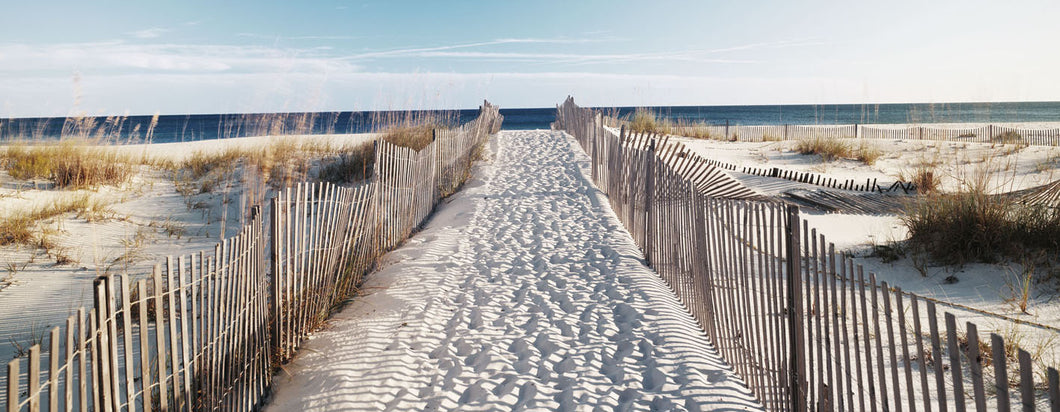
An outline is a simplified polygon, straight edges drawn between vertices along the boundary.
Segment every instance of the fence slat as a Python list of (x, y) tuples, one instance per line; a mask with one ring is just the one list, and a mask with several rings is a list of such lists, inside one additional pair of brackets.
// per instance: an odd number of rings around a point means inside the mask
[(947, 333), (948, 348), (950, 359), (950, 369), (952, 373), (952, 379), (955, 411), (964, 412), (966, 409), (963, 385), (964, 381), (964, 377), (962, 373), (959, 345), (957, 338), (956, 320), (954, 315), (947, 312), (945, 318)]
[(968, 345), (967, 356), (971, 378), (975, 405), (977, 412), (986, 411), (986, 403), (982, 363), (982, 358), (979, 352), (979, 338), (976, 325), (970, 322), (966, 322), (966, 332)]
[(19, 384), (21, 376), (20, 371), (20, 360), (16, 358), (8, 362), (7, 393), (7, 411), (19, 411), (20, 395)]
[(1031, 412), (1035, 411), (1035, 391), (1033, 381), (1033, 373), (1030, 353), (1020, 348), (1017, 352), (1020, 369), (1020, 381), (1021, 401), (1023, 412)]
[(150, 356), (148, 314), (148, 296), (146, 280), (142, 279), (137, 282), (137, 297), (139, 332), (139, 340), (140, 362), (141, 371), (140, 375), (141, 381), (141, 408), (145, 411), (152, 410), (152, 377), (150, 363)]

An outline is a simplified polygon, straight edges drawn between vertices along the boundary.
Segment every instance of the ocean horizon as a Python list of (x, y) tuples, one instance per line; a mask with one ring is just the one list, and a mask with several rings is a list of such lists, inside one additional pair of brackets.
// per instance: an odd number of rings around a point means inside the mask
[[(1060, 102), (985, 102), (981, 103), (927, 103), (744, 105), (682, 106), (642, 106), (662, 118), (674, 121), (720, 125), (781, 125), (890, 124), (1060, 122)], [(310, 134), (363, 133), (372, 131), (373, 119), (408, 113), (438, 112), (426, 110), (407, 111), (376, 111), (159, 115), (149, 141), (155, 143), (192, 141), (260, 135), (269, 129), (300, 130)], [(143, 143), (148, 141), (146, 134), (154, 115), (131, 115), (127, 116), (91, 116), (82, 118), (82, 124), (90, 124), (87, 135), (105, 137), (110, 143), (125, 144)], [(0, 118), (0, 141), (23, 140), (46, 140), (58, 138), (72, 126), (66, 117)], [(555, 118), (555, 107), (499, 109), (504, 118), (502, 130), (548, 129)], [(462, 123), (477, 116), (478, 109), (445, 110), (455, 122)], [(638, 107), (596, 107), (604, 112), (621, 117), (630, 116)]]

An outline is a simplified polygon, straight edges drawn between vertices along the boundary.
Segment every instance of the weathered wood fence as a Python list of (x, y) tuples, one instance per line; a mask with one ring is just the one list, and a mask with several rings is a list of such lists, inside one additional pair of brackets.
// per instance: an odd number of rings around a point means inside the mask
[(272, 270), (273, 276), (273, 336), (277, 362), (285, 362), (293, 355), (303, 337), (320, 327), (335, 306), (351, 296), (361, 279), (373, 266), (376, 259), (399, 245), (426, 219), (440, 199), (454, 192), (468, 177), (473, 157), (489, 136), (499, 131), (501, 119), (496, 107), (487, 105), (478, 119), (456, 129), (436, 130), (434, 141), (418, 151), (381, 141), (376, 141), (374, 174), (369, 182), (353, 188), (344, 188), (321, 183), (300, 185), (280, 191), (273, 202)]
[(305, 183), (279, 192), (265, 214), (259, 205), (239, 234), (216, 245), (213, 251), (166, 259), (148, 276), (115, 275), (99, 278), (95, 286), (95, 306), (68, 318), (65, 327), (54, 327), (44, 345), (31, 346), (28, 356), (9, 361), (0, 407), (9, 411), (38, 410), (149, 411), (252, 410), (258, 407), (269, 389), (275, 367), (291, 358), (303, 338), (318, 328), (336, 306), (353, 295), (358, 284), (378, 257), (399, 245), (427, 217), (440, 199), (456, 190), (468, 176), (475, 153), (499, 129), (502, 120), (497, 107), (486, 102), (476, 119), (455, 129), (435, 130), (435, 140), (419, 152), (378, 141), (373, 176), (354, 188)]
[(957, 306), (905, 292), (878, 281), (844, 255), (800, 218), (798, 209), (777, 202), (712, 196), (696, 187), (688, 177), (666, 161), (653, 140), (644, 145), (633, 145), (605, 127), (601, 114), (578, 107), (568, 98), (558, 111), (556, 127), (573, 135), (590, 156), (593, 177), (654, 270), (671, 286), (724, 357), (767, 409), (778, 411), (834, 410), (884, 411), (923, 410), (1007, 410), (1016, 405), (1024, 410), (1060, 410), (1060, 377), (1055, 369), (1001, 336), (962, 319), (971, 317)]

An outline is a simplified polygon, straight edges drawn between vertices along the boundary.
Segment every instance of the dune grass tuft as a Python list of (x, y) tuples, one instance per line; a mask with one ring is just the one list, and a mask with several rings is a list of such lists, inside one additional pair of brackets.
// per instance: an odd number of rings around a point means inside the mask
[[(435, 138), (435, 129), (445, 129), (453, 127), (455, 118), (452, 113), (442, 112), (409, 112), (392, 114), (388, 117), (373, 119), (373, 129), (380, 134), (379, 139), (398, 146), (418, 151), (431, 144)], [(341, 150), (336, 157), (325, 160), (318, 174), (320, 180), (339, 184), (357, 182), (368, 177), (374, 165), (374, 147), (370, 142)]]
[(318, 174), (318, 179), (336, 184), (353, 183), (364, 179), (368, 177), (374, 165), (374, 158), (373, 145), (370, 143), (365, 143), (345, 151), (334, 158), (324, 162)]
[(671, 133), (673, 126), (670, 122), (664, 119), (659, 119), (657, 115), (649, 109), (643, 108), (637, 108), (628, 122), (630, 131), (636, 133), (650, 133), (667, 134)]
[(417, 151), (421, 150), (430, 144), (434, 138), (434, 129), (442, 126), (432, 123), (423, 123), (425, 124), (407, 125), (402, 125), (391, 128), (385, 131), (381, 139), (395, 145), (410, 148)]
[(857, 160), (867, 165), (873, 165), (883, 153), (876, 147), (868, 142), (862, 141), (855, 145), (840, 138), (816, 136), (818, 137), (806, 138), (797, 140), (794, 149), (798, 153), (806, 155), (818, 155), (825, 161), (831, 161), (844, 158)]
[(670, 131), (672, 134), (699, 139), (724, 140), (724, 133), (715, 133), (712, 127), (704, 122), (692, 122), (686, 119), (677, 119), (674, 123)]
[(15, 244), (28, 245), (36, 245), (47, 248), (48, 241), (44, 237), (44, 231), (38, 230), (38, 222), (69, 213), (76, 213), (77, 217), (89, 220), (98, 220), (105, 217), (110, 211), (106, 203), (87, 194), (79, 194), (60, 199), (47, 206), (37, 209), (0, 218), (0, 246)]
[(859, 145), (854, 150), (854, 158), (866, 165), (874, 165), (878, 159), (882, 156), (883, 152), (879, 148), (872, 144), (864, 141), (861, 141)]
[(814, 137), (797, 140), (794, 150), (801, 154), (808, 155), (818, 154), (824, 161), (830, 161), (842, 158), (848, 158), (853, 157), (854, 151), (847, 142), (835, 138), (819, 137)]
[(0, 166), (6, 169), (11, 176), (17, 179), (50, 179), (60, 188), (72, 188), (105, 185), (116, 185), (126, 182), (134, 173), (134, 168), (142, 162), (130, 156), (120, 154), (82, 142), (72, 140), (50, 145), (29, 145), (18, 143), (8, 145), (0, 154)]
[(963, 184), (955, 193), (932, 192), (913, 202), (900, 218), (910, 233), (910, 241), (914, 246), (927, 251), (934, 260), (946, 264), (958, 265), (970, 262), (995, 262), (1006, 259), (1024, 260), (1031, 255), (1058, 256), (1060, 252), (1060, 209), (1042, 205), (1023, 204), (1015, 197), (991, 194), (988, 189), (989, 173), (983, 172)]

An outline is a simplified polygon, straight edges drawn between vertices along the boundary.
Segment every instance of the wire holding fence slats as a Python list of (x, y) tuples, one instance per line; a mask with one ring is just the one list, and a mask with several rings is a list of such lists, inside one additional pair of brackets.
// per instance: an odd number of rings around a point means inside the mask
[[(834, 246), (800, 217), (797, 209), (766, 200), (725, 198), (695, 185), (692, 173), (671, 158), (667, 140), (652, 136), (630, 139), (603, 126), (602, 115), (577, 106), (570, 98), (557, 108), (556, 128), (570, 133), (590, 157), (591, 174), (650, 265), (686, 306), (718, 350), (767, 410), (778, 411), (837, 410), (873, 411), (928, 410), (1010, 410), (1013, 403), (1027, 410), (1058, 410), (1060, 403), (1060, 372), (1043, 357), (1040, 361), (993, 331), (962, 319), (983, 316), (984, 312), (916, 295), (880, 282), (846, 254), (836, 252)], [(1039, 327), (1018, 322), (1011, 327)]]

